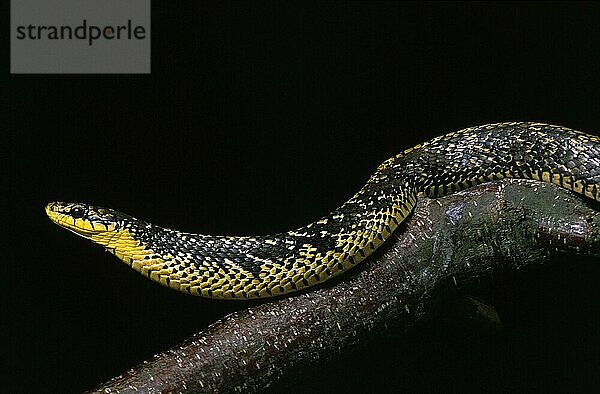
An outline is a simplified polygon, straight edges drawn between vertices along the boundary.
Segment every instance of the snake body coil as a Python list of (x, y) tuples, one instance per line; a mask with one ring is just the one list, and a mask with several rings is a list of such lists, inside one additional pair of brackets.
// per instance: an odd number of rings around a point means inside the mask
[(50, 203), (46, 208), (47, 215), (56, 223), (103, 246), (137, 271), (155, 281), (186, 293), (212, 298), (239, 299), (275, 296), (318, 284), (351, 268), (369, 255), (388, 238), (414, 207), (418, 193), (422, 192), (431, 197), (438, 197), (485, 182), (507, 178), (526, 178), (552, 183), (600, 201), (600, 138), (562, 127), (530, 122), (512, 122), (473, 127), (444, 135), (405, 151), (383, 163), (360, 190), (351, 199), (323, 218), (297, 230), (270, 236), (214, 236), (186, 233), (160, 227), (113, 210), (77, 203)]

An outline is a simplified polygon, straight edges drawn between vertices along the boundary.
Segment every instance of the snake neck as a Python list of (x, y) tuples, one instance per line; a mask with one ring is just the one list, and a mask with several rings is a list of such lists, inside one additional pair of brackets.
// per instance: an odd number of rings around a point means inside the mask
[(112, 231), (102, 232), (91, 234), (88, 238), (95, 243), (100, 245), (108, 251), (112, 253), (125, 262), (132, 264), (136, 261), (143, 260), (148, 260), (148, 256), (152, 253), (148, 244), (142, 243), (136, 234), (140, 233), (143, 228), (151, 229), (158, 227), (129, 216), (127, 219), (121, 220), (119, 222)]

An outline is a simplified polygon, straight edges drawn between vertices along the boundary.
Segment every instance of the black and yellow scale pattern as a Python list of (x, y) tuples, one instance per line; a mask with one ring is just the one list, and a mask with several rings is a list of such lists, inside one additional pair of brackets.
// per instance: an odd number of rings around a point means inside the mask
[(431, 197), (438, 197), (485, 182), (507, 178), (526, 178), (552, 183), (593, 199), (600, 201), (600, 138), (563, 127), (531, 122), (511, 122), (472, 127), (441, 136), (407, 150), (384, 162), (361, 189), (348, 201), (323, 218), (297, 230), (270, 236), (213, 236), (187, 233), (164, 228), (113, 210), (77, 203), (50, 203), (46, 208), (47, 214), (55, 223), (99, 244), (148, 278), (182, 292), (211, 298), (242, 299), (277, 296), (319, 284), (350, 269), (368, 256), (386, 240), (413, 209), (419, 191)]

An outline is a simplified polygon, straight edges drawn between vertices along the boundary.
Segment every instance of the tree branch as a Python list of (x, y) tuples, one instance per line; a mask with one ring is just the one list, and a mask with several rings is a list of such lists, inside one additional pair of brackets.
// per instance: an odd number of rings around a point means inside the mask
[(492, 273), (519, 269), (544, 262), (553, 256), (562, 253), (585, 255), (600, 255), (600, 214), (571, 192), (546, 184), (522, 180), (506, 180), (480, 186), (436, 200), (421, 198), (412, 216), (381, 249), (359, 267), (318, 289), (270, 301), (230, 315), (175, 347), (160, 354), (97, 388), (97, 392), (116, 393), (137, 390), (144, 392), (250, 392), (266, 388), (302, 368), (326, 361), (339, 352), (383, 335), (389, 330), (396, 332), (406, 329), (423, 319), (434, 304), (451, 293), (439, 289), (461, 289)]

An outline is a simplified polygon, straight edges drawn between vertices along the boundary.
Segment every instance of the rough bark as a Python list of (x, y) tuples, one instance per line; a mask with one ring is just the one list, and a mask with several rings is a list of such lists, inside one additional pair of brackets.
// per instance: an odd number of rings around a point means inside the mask
[(402, 332), (427, 316), (429, 309), (441, 298), (453, 293), (447, 289), (461, 289), (493, 273), (519, 269), (544, 262), (558, 254), (600, 255), (600, 214), (585, 200), (569, 192), (547, 184), (521, 180), (506, 180), (481, 186), (437, 200), (421, 198), (412, 216), (380, 250), (359, 267), (334, 281), (314, 290), (265, 303), (228, 316), (173, 348), (163, 352), (97, 388), (96, 392), (115, 393), (135, 391), (148, 392), (252, 392), (268, 388), (305, 367), (323, 363), (343, 350), (367, 343), (375, 337)]

